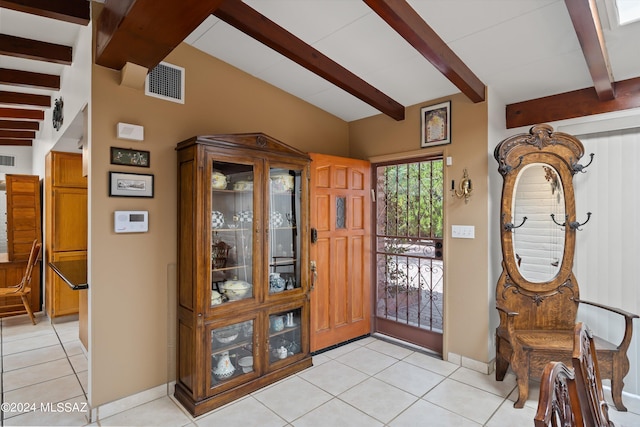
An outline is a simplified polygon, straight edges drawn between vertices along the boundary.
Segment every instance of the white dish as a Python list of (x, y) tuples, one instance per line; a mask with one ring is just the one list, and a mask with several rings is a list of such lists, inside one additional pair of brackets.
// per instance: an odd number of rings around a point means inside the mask
[(253, 370), (253, 357), (251, 356), (245, 356), (247, 357), (243, 357), (238, 360), (238, 364), (242, 369), (244, 373), (252, 372)]

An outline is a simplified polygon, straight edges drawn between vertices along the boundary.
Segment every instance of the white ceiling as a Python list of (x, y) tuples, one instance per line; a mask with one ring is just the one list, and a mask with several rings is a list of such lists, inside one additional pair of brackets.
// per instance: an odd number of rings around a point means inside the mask
[[(593, 86), (577, 37), (563, 0), (407, 0), (410, 4), (482, 81), (507, 104)], [(403, 105), (408, 106), (459, 93), (458, 89), (416, 51), (361, 0), (243, 0), (250, 6)], [(377, 110), (211, 15), (185, 41), (195, 47), (347, 121), (351, 121), (378, 114)], [(597, 0), (614, 79), (618, 81), (640, 76), (640, 50), (636, 46), (640, 36), (640, 21), (620, 28), (610, 23), (603, 0)], [(0, 33), (73, 46), (77, 41), (80, 26), (0, 8)], [(0, 68), (12, 68), (60, 75), (64, 66), (0, 55)], [(45, 89), (19, 88), (21, 92), (49, 94), (55, 98), (55, 93)], [(1, 91), (17, 91), (16, 87), (0, 85)]]
[[(575, 32), (563, 0), (407, 0), (410, 4), (475, 74), (507, 104), (594, 86)], [(461, 92), (416, 51), (361, 0), (244, 0), (248, 5), (403, 105), (408, 106)], [(210, 16), (185, 41), (195, 47), (347, 121), (351, 121), (378, 114), (377, 110), (237, 30), (214, 16)], [(640, 76), (640, 50), (636, 47), (640, 36), (640, 22), (612, 30), (603, 0), (598, 3), (614, 79), (618, 81)]]

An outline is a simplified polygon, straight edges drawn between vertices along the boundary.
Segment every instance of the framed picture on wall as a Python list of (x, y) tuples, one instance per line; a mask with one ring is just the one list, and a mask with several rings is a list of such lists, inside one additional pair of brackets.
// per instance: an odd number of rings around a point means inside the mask
[(138, 174), (114, 172), (109, 172), (109, 197), (144, 197), (153, 198), (154, 192), (154, 176), (151, 174)]
[(451, 143), (451, 101), (447, 101), (442, 103), (421, 108), (421, 148)]
[(114, 147), (110, 147), (110, 164), (131, 166), (150, 167), (150, 151), (137, 150)]

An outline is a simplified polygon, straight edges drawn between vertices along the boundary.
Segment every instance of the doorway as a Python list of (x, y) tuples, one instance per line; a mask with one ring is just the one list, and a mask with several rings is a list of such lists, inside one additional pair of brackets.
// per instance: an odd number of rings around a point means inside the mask
[(444, 185), (442, 156), (373, 164), (372, 168), (375, 197), (373, 205), (374, 225), (374, 281), (375, 286), (374, 319), (375, 331), (421, 346), (442, 354), (444, 277), (443, 252), (443, 203)]

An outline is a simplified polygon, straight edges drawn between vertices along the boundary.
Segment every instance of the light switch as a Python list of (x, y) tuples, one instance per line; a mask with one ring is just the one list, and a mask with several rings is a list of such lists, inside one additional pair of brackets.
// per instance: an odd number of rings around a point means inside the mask
[(475, 238), (475, 227), (467, 225), (452, 225), (452, 233), (451, 238), (462, 238), (471, 239)]

